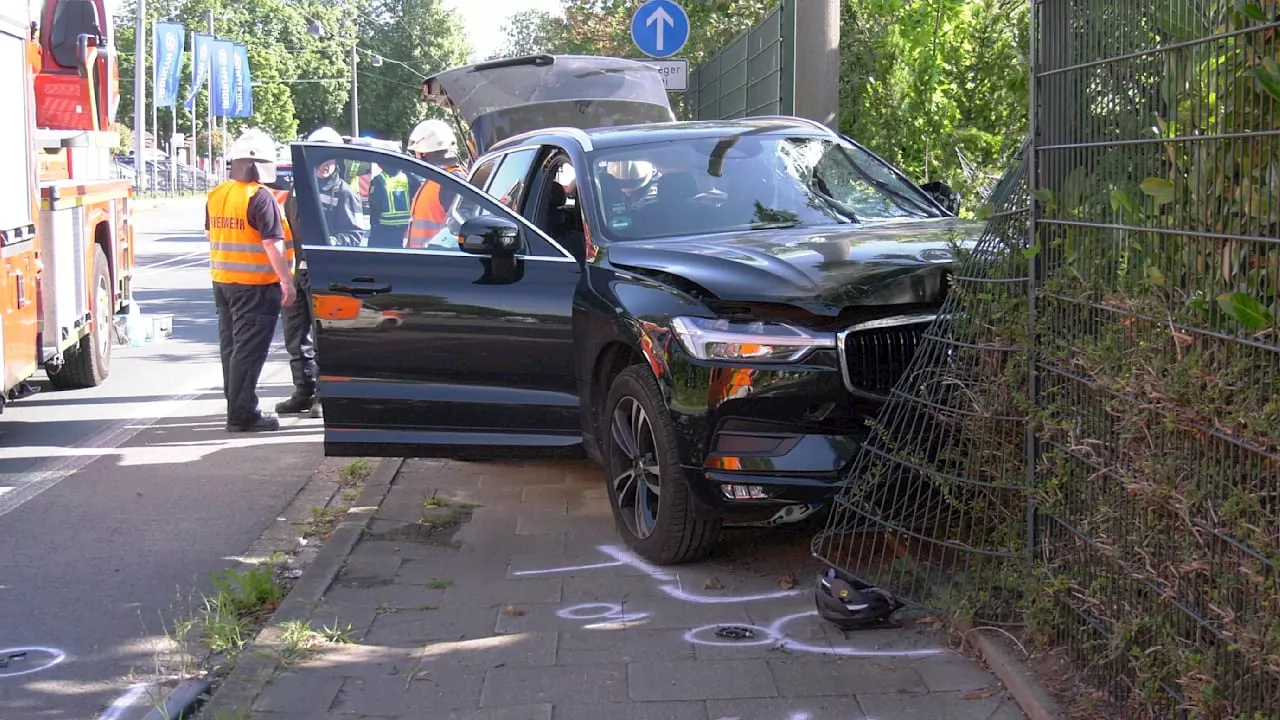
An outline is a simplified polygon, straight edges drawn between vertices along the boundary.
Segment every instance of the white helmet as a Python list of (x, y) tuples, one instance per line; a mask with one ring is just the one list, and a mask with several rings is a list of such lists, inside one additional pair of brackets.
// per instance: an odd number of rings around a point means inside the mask
[(243, 132), (231, 146), (229, 153), (229, 160), (248, 160), (261, 163), (276, 163), (277, 154), (275, 142), (263, 130), (252, 128)]
[(313, 131), (306, 139), (307, 142), (318, 142), (338, 144), (343, 144), (343, 138), (338, 132), (331, 127), (327, 126), (323, 126)]
[(616, 180), (620, 186), (628, 190), (636, 189), (644, 186), (655, 176), (655, 168), (652, 163), (644, 160), (628, 160), (626, 161), (610, 161), (606, 163), (606, 172)]
[(428, 119), (417, 124), (410, 135), (407, 146), (409, 152), (423, 153), (423, 154), (442, 151), (456, 151), (457, 143), (454, 133), (447, 123), (438, 119)]

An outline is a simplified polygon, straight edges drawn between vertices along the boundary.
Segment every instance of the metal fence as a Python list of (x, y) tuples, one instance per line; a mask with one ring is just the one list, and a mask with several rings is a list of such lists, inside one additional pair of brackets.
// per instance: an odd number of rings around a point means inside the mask
[(142, 177), (139, 178), (134, 158), (127, 156), (113, 158), (111, 165), (111, 177), (115, 179), (125, 179), (134, 183), (135, 195), (139, 197), (176, 197), (206, 193), (220, 182), (220, 177), (215, 173), (210, 173), (198, 168), (181, 163), (172, 166), (168, 160), (150, 160), (145, 162)]
[(728, 119), (765, 115), (789, 115), (794, 113), (794, 88), (795, 0), (783, 0), (756, 25), (742, 32), (700, 66), (690, 71), (687, 91), (682, 99), (688, 119)]
[(1033, 133), (1022, 163), (993, 193), (994, 213), (979, 243), (963, 256), (946, 305), (878, 421), (813, 550), (827, 562), (964, 621), (1023, 624), (1036, 641), (1065, 651), (1117, 705), (1114, 717), (1280, 718), (1280, 259), (1280, 11), (1275, 0), (1124, 0), (1039, 0), (1033, 4)]

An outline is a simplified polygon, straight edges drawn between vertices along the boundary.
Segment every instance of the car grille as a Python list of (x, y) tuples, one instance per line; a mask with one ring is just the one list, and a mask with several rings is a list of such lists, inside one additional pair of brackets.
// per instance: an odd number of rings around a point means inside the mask
[(887, 396), (899, 379), (907, 370), (923, 335), (933, 317), (914, 316), (910, 318), (896, 318), (861, 324), (843, 332), (838, 336), (844, 382), (851, 392), (868, 393), (881, 397)]

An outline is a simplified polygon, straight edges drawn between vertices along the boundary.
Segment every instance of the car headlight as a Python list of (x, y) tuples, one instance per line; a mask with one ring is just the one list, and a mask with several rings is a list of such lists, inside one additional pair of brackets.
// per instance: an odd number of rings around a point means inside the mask
[(817, 348), (835, 348), (835, 335), (830, 333), (815, 333), (789, 324), (761, 321), (715, 319), (692, 317), (676, 317), (671, 321), (672, 329), (683, 346), (693, 357), (703, 360), (749, 360), (755, 362), (795, 362)]

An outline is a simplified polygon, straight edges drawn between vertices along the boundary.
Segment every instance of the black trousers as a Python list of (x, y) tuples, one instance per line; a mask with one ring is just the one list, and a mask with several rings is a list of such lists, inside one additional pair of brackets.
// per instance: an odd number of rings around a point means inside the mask
[(318, 369), (315, 350), (315, 324), (314, 313), (309, 296), (309, 282), (306, 270), (301, 270), (295, 274), (296, 299), (294, 305), (282, 309), (283, 332), (286, 349), (290, 356), (290, 365), (295, 394), (304, 397), (311, 397), (316, 394), (318, 379)]
[(215, 303), (218, 312), (220, 349), (224, 391), (227, 405), (227, 423), (237, 425), (248, 425), (261, 416), (256, 388), (268, 355), (282, 305), (282, 292), (279, 284), (251, 285), (214, 282), (213, 286)]

